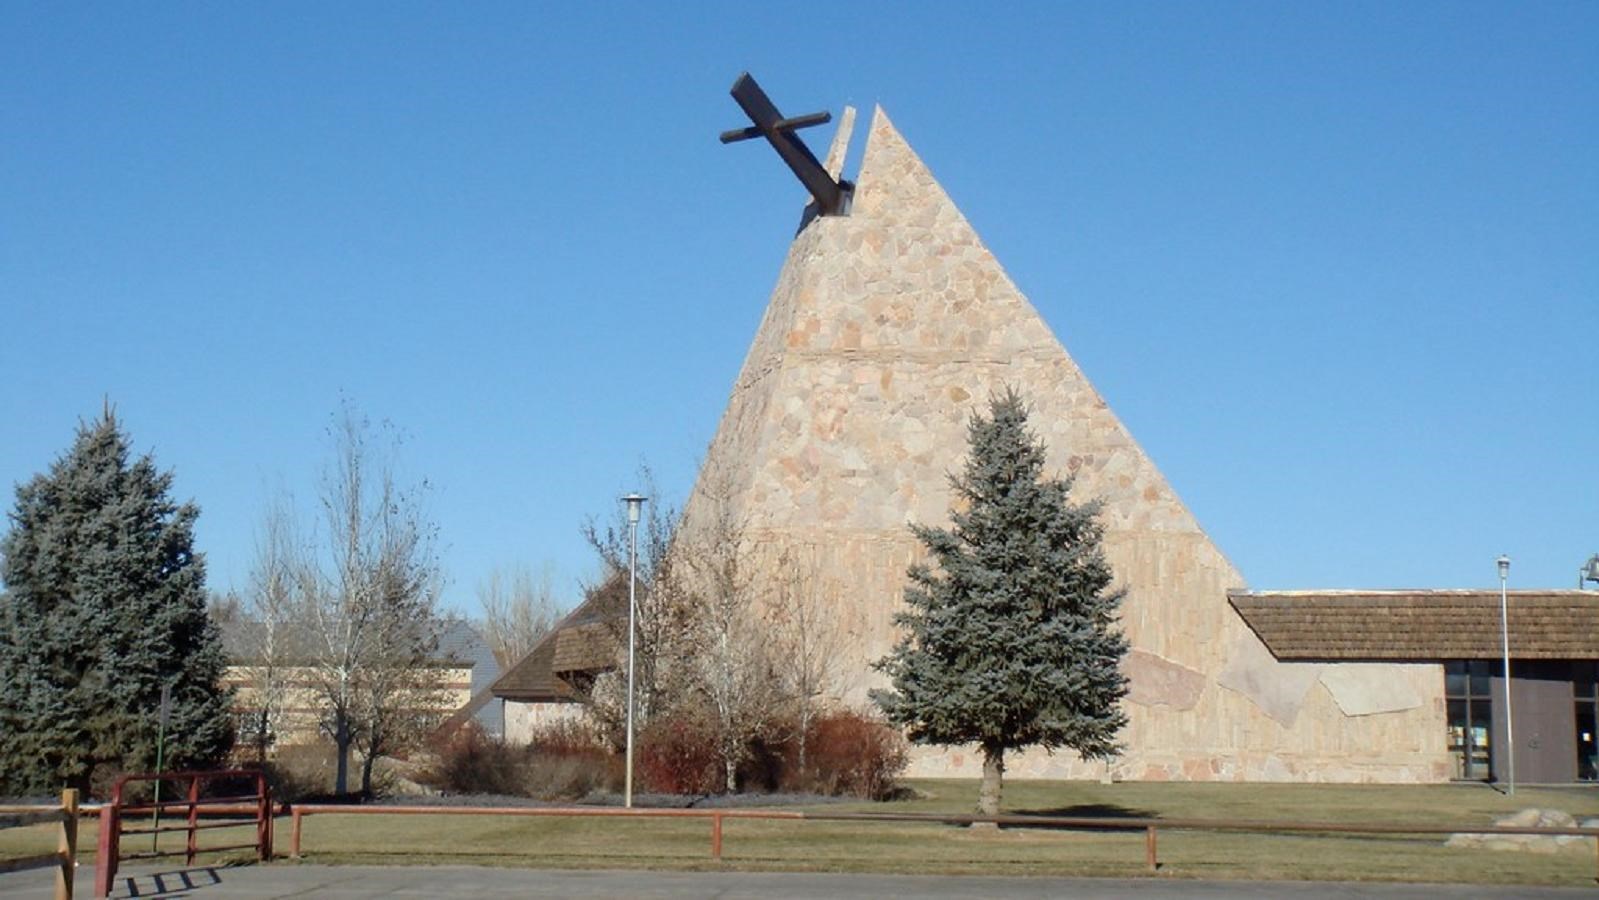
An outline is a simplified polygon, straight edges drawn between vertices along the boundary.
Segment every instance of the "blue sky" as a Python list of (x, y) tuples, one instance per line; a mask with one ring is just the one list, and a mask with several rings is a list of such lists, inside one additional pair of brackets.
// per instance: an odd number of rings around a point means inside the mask
[(132, 434), (203, 508), (198, 532), (215, 588), (244, 587), (258, 518), (276, 490), (309, 500), (328, 449), (322, 432), (342, 395), (406, 431), (405, 470), (430, 481), (452, 604), (470, 610), (474, 585), (495, 566), (552, 564), (569, 599), (594, 565), (577, 531), (585, 517), (606, 514), (646, 459), (668, 498), (683, 497), (714, 429), (797, 222), (802, 191), (765, 146), (717, 144), (719, 131), (745, 124), (726, 88), (748, 68), (789, 113), (881, 102), (1092, 380), (1254, 588), (1496, 585), (1493, 557), (1510, 553), (1514, 586), (1574, 586), (1576, 566), (1599, 546), (1599, 5), (1590, 3), (680, 4), (41, 4), (0, 3), (0, 95), (6, 98), (0, 153), (0, 481), (9, 486), (46, 467), (109, 395)]

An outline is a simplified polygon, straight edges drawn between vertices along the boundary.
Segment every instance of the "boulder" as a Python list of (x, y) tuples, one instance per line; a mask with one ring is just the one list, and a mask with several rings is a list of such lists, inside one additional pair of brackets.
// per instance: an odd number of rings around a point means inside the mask
[[(1445, 841), (1445, 847), (1493, 850), (1507, 850), (1540, 853), (1553, 853), (1565, 846), (1593, 840), (1574, 835), (1456, 833)], [(1529, 808), (1495, 820), (1494, 825), (1500, 827), (1545, 828), (1599, 827), (1599, 818), (1586, 819), (1580, 825), (1574, 817), (1562, 810)]]

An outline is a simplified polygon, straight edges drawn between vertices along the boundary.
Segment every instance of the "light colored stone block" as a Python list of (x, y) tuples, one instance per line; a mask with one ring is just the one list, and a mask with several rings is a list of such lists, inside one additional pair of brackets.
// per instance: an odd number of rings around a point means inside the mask
[(1133, 649), (1129, 652), (1122, 667), (1129, 680), (1128, 702), (1145, 706), (1165, 705), (1177, 710), (1189, 710), (1195, 707), (1208, 680), (1202, 673), (1142, 650)]
[(1416, 708), (1422, 705), (1423, 700), (1400, 665), (1367, 663), (1341, 663), (1325, 666), (1318, 677), (1346, 716), (1362, 716), (1398, 712)]
[(1284, 663), (1276, 660), (1253, 633), (1243, 633), (1235, 640), (1228, 665), (1218, 678), (1220, 684), (1247, 697), (1270, 717), (1285, 726), (1292, 726), (1299, 714), (1307, 694), (1322, 672), (1324, 666), (1308, 663)]

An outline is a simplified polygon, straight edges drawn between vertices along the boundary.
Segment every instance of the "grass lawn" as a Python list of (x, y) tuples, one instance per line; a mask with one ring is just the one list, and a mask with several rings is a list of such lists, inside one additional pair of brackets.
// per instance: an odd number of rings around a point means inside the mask
[[(1143, 831), (1110, 833), (1031, 829), (974, 830), (942, 824), (725, 820), (723, 862), (709, 860), (709, 821), (701, 820), (318, 815), (305, 818), (304, 856), (310, 862), (394, 864), (458, 863), (561, 868), (739, 869), (1008, 874), (1145, 876)], [(1580, 818), (1599, 815), (1599, 789), (1588, 787), (1521, 788), (1513, 799), (1479, 784), (1426, 786), (1100, 783), (1016, 780), (1006, 783), (1005, 812), (1086, 816), (1137, 816), (1325, 822), (1488, 825), (1498, 816), (1531, 806), (1562, 809)], [(1597, 863), (1593, 846), (1578, 844), (1550, 854), (1444, 849), (1442, 836), (1288, 836), (1166, 831), (1159, 833), (1160, 877), (1441, 881), (1594, 885)], [(922, 796), (892, 803), (830, 805), (816, 809), (884, 812), (967, 813), (975, 807), (977, 783), (964, 780), (918, 780), (910, 783)], [(46, 827), (0, 831), (0, 858), (53, 850), (53, 829)], [(248, 841), (248, 829), (202, 832), (201, 846)], [(92, 858), (96, 828), (86, 820), (79, 843)], [(277, 824), (278, 852), (288, 852), (287, 818)], [(146, 848), (149, 836), (125, 837), (124, 851)], [(176, 848), (182, 836), (167, 836)]]

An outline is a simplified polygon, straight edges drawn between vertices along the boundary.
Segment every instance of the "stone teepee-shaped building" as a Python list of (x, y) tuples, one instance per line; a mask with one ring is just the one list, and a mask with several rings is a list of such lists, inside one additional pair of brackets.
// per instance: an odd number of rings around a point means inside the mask
[[(810, 219), (796, 236), (685, 510), (683, 534), (705, 534), (715, 520), (736, 519), (764, 578), (802, 580), (823, 599), (840, 632), (837, 695), (863, 705), (869, 688), (885, 683), (869, 666), (891, 649), (907, 568), (922, 552), (907, 522), (946, 523), (951, 499), (948, 475), (963, 463), (968, 417), (1006, 384), (1016, 386), (1031, 404), (1031, 424), (1049, 448), (1051, 468), (1074, 473), (1079, 497), (1103, 497), (1106, 551), (1126, 595), (1121, 623), (1134, 648), (1124, 664), (1131, 680), (1124, 754), (1109, 764), (1108, 775), (1125, 779), (1435, 781), (1447, 777), (1442, 673), (1437, 663), (1283, 662), (1271, 652), (1228, 598), (1245, 584), (880, 108), (876, 109), (847, 214)], [(1008, 771), (1017, 776), (1105, 777), (1106, 763), (1032, 751), (1008, 759)], [(960, 749), (916, 748), (911, 774), (978, 774), (980, 756)], [(854, 114), (847, 110), (828, 165), (837, 174)]]

